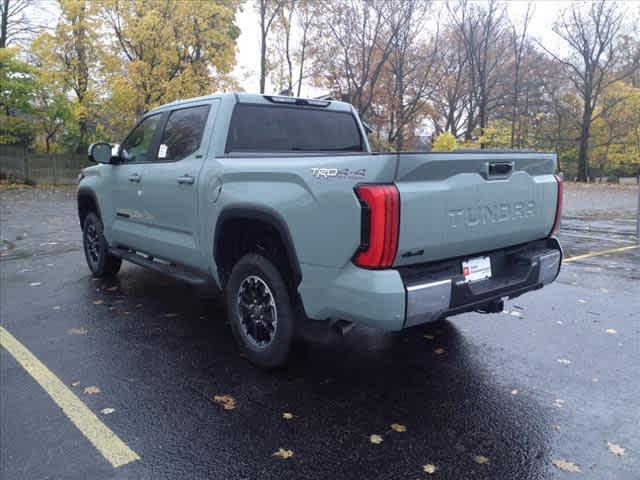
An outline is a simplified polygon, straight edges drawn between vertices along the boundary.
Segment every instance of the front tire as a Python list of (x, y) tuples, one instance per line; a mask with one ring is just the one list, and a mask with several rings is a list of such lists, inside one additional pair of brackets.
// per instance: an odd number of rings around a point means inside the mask
[(231, 326), (234, 337), (240, 349), (253, 364), (262, 368), (268, 369), (283, 365), (290, 351), (293, 338), (295, 316), (289, 292), (280, 272), (272, 262), (260, 255), (252, 253), (244, 256), (234, 265), (225, 289), (228, 320)]
[(94, 277), (104, 277), (116, 275), (121, 267), (122, 260), (108, 253), (109, 246), (103, 234), (103, 225), (100, 219), (95, 213), (91, 212), (86, 216), (83, 227), (83, 243), (86, 261)]

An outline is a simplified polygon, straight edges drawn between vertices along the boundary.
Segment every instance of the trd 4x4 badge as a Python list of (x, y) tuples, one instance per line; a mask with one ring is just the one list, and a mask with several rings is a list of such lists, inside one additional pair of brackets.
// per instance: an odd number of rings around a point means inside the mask
[(355, 170), (347, 168), (311, 168), (311, 173), (313, 177), (318, 178), (325, 178), (352, 179), (356, 180), (365, 178), (366, 174), (366, 169), (359, 169)]

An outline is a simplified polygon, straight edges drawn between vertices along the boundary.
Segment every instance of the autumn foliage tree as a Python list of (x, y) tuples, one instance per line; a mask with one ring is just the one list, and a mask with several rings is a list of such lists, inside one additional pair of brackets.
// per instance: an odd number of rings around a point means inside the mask
[(104, 2), (99, 12), (112, 32), (111, 41), (106, 45), (108, 52), (103, 67), (105, 81), (109, 83), (112, 93), (108, 109), (116, 112), (121, 105), (123, 110), (139, 115), (153, 107), (178, 98), (186, 98), (211, 92), (221, 88), (229, 81), (227, 75), (235, 65), (235, 42), (240, 33), (234, 22), (235, 13), (239, 5), (238, 0), (195, 0), (188, 2), (176, 0), (143, 0), (128, 2), (109, 0)]

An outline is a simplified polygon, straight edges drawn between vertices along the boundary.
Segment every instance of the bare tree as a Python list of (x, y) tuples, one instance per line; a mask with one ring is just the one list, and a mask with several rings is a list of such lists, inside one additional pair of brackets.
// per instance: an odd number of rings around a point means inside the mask
[(299, 71), (298, 75), (296, 96), (300, 97), (301, 93), (302, 83), (305, 76), (305, 65), (308, 43), (309, 33), (313, 20), (313, 15), (309, 0), (297, 0), (297, 12), (298, 26), (301, 32), (301, 37), (299, 45), (298, 61), (299, 65)]
[(31, 6), (35, 4), (34, 0), (0, 0), (0, 48), (5, 48), (11, 43), (17, 42), (36, 32), (38, 28), (29, 17), (26, 10)]
[(467, 112), (467, 127), (465, 133), (465, 139), (470, 141), (474, 129), (478, 124), (482, 132), (488, 123), (489, 115), (499, 97), (497, 88), (501, 80), (501, 67), (505, 60), (505, 23), (506, 17), (504, 4), (491, 0), (483, 4), (478, 4), (464, 0), (456, 4), (448, 4), (450, 22), (454, 30), (459, 37), (464, 48), (468, 70), (468, 80), (469, 96)]
[(410, 125), (415, 123), (416, 117), (423, 110), (433, 90), (433, 85), (430, 81), (436, 66), (435, 60), (437, 55), (438, 37), (437, 30), (428, 46), (421, 34), (431, 5), (427, 2), (409, 2), (401, 0), (393, 3), (389, 26), (392, 49), (388, 61), (394, 81), (393, 100), (393, 123), (395, 127), (389, 128), (388, 142), (395, 145), (396, 151), (401, 151), (407, 135), (406, 128)]
[(392, 3), (385, 0), (329, 0), (322, 4), (324, 14), (319, 26), (319, 35), (329, 32), (328, 38), (324, 38), (320, 51), (316, 56), (316, 64), (324, 67), (323, 76), (329, 84), (336, 87), (342, 97), (353, 104), (362, 116), (366, 116), (374, 101), (376, 90), (393, 46), (393, 40), (388, 27)]
[(624, 11), (617, 4), (604, 0), (600, 0), (585, 7), (574, 3), (562, 13), (561, 19), (554, 25), (553, 31), (568, 44), (570, 51), (568, 55), (561, 56), (544, 47), (545, 51), (561, 65), (567, 78), (573, 86), (582, 103), (582, 111), (579, 119), (580, 129), (578, 164), (578, 181), (587, 181), (589, 177), (588, 160), (591, 125), (598, 114), (594, 112), (603, 93), (611, 84), (631, 76), (638, 68), (638, 59), (637, 52), (632, 62), (623, 62), (624, 58), (620, 48), (622, 37)]
[(462, 47), (457, 41), (457, 36), (450, 31), (444, 31), (439, 40), (440, 45), (434, 62), (436, 69), (433, 85), (435, 92), (430, 101), (432, 108), (431, 116), (437, 134), (448, 131), (457, 138), (463, 125), (466, 106), (468, 102), (467, 71), (466, 56)]
[(259, 83), (260, 93), (264, 93), (268, 68), (267, 61), (267, 39), (272, 25), (283, 5), (285, 0), (259, 0), (258, 7), (258, 11), (260, 19), (260, 55), (260, 78)]
[(512, 21), (511, 26), (510, 38), (513, 56), (513, 93), (511, 119), (510, 148), (514, 148), (515, 142), (516, 125), (519, 113), (518, 109), (519, 103), (519, 97), (521, 85), (521, 69), (527, 43), (527, 34), (528, 28), (532, 14), (532, 10), (531, 3), (528, 3), (526, 13), (522, 23), (520, 32), (518, 32), (518, 28)]

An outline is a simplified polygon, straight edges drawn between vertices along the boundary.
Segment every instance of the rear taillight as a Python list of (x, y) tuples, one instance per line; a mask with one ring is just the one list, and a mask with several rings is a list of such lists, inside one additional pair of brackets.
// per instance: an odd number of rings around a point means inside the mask
[(553, 227), (549, 235), (553, 235), (559, 227), (561, 222), (563, 201), (563, 178), (559, 175), (555, 175), (557, 183), (557, 199), (555, 219)]
[(399, 193), (395, 185), (361, 185), (354, 188), (362, 206), (362, 223), (361, 246), (354, 259), (356, 265), (367, 268), (389, 268), (393, 264), (397, 251), (398, 243), (400, 208)]

